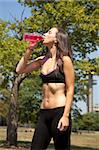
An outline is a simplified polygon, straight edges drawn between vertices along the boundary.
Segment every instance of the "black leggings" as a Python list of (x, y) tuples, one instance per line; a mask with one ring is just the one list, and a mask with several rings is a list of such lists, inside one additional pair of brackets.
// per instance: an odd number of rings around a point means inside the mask
[(52, 137), (53, 137), (54, 145), (56, 150), (70, 150), (70, 141), (71, 125), (71, 118), (69, 115), (69, 126), (66, 131), (60, 131), (57, 129), (58, 123), (63, 114), (64, 110), (64, 107), (57, 107), (59, 108), (47, 109), (41, 109), (40, 112), (36, 128), (34, 134), (31, 147), (31, 150), (42, 150), (47, 148), (50, 142)]

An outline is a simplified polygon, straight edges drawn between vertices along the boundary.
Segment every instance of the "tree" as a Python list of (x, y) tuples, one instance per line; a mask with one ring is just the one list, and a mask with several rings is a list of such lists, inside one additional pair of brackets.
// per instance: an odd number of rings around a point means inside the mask
[[(22, 55), (24, 51), (28, 45), (28, 43), (26, 43), (19, 37), (23, 36), (19, 34), (18, 33), (13, 36), (11, 34), (11, 30), (12, 32), (13, 25), (7, 22), (5, 22), (1, 20), (0, 29), (1, 35), (0, 33), (1, 38), (0, 43), (0, 65), (2, 68), (2, 74), (5, 78), (6, 79), (7, 77), (6, 84), (6, 88), (9, 90), (10, 94), (10, 99), (9, 110), (7, 120), (7, 141), (8, 145), (17, 145), (17, 134), (18, 118), (17, 107), (17, 103), (19, 87), (22, 82), (28, 75), (29, 74), (23, 74), (17, 75), (15, 71), (16, 65), (22, 56)], [(33, 57), (36, 57), (36, 54), (34, 53)], [(35, 73), (36, 72), (32, 73), (35, 74)]]
[[(0, 44), (0, 65), (2, 68), (2, 75), (5, 77), (6, 81), (6, 88), (9, 90), (11, 99), (9, 108), (9, 112), (7, 124), (8, 125), (7, 139), (8, 143), (10, 140), (10, 144), (14, 144), (16, 145), (17, 136), (16, 132), (17, 126), (16, 116), (17, 98), (17, 94), (18, 88), (21, 82), (25, 77), (24, 75), (17, 76), (15, 72), (15, 65), (20, 58), (20, 56), (22, 53), (24, 49), (26, 44), (24, 44), (20, 41), (15, 38), (10, 36), (9, 33), (8, 24), (9, 26), (8, 22), (3, 22), (5, 21), (0, 20), (0, 39), (1, 37)], [(11, 87), (12, 85), (12, 89), (11, 91)]]

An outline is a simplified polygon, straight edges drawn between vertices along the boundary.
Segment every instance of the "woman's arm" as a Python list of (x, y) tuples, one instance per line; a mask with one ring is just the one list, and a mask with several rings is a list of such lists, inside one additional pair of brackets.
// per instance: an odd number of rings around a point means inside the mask
[(69, 125), (69, 114), (71, 109), (74, 93), (74, 77), (75, 79), (74, 74), (74, 68), (71, 60), (69, 56), (63, 56), (63, 67), (65, 76), (66, 88), (66, 100), (65, 107), (63, 115), (59, 121), (58, 125), (58, 129), (61, 131), (66, 130)]
[(74, 93), (74, 78), (75, 80), (74, 69), (73, 64), (69, 56), (64, 56), (63, 59), (64, 66), (64, 70), (66, 85), (66, 100), (65, 109), (63, 115), (63, 116), (68, 117), (69, 117), (69, 114), (71, 109)]
[(45, 61), (45, 56), (38, 57), (38, 58), (34, 60), (30, 63), (28, 63), (28, 61), (30, 57), (31, 53), (32, 55), (32, 50), (28, 49), (27, 49), (24, 55), (19, 62), (16, 68), (16, 72), (19, 74), (24, 73), (28, 73), (39, 68)]

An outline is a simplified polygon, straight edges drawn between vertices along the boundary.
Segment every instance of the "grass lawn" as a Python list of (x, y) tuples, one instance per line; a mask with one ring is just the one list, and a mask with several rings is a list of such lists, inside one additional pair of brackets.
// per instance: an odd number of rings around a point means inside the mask
[[(71, 140), (71, 150), (99, 150), (99, 132), (96, 132), (92, 133), (87, 133), (77, 134), (72, 133)], [(30, 147), (31, 143), (34, 130), (33, 129), (29, 129), (28, 127), (28, 129), (24, 128), (18, 128), (18, 146), (17, 148), (15, 147), (8, 148), (10, 147), (8, 147), (4, 144), (6, 139), (6, 128), (1, 127), (0, 130), (0, 150), (16, 150), (14, 149), (21, 150), (30, 150)], [(49, 150), (54, 150), (53, 141), (51, 141), (49, 146), (48, 149)]]

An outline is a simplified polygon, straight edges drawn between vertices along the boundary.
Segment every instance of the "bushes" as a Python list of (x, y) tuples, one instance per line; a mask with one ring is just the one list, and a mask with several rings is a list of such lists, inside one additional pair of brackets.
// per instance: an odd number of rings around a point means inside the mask
[(77, 115), (74, 119), (73, 117), (72, 128), (73, 131), (82, 130), (89, 130), (87, 131), (91, 130), (95, 131), (99, 131), (99, 113), (94, 112), (92, 113), (88, 113), (84, 114), (79, 117)]

